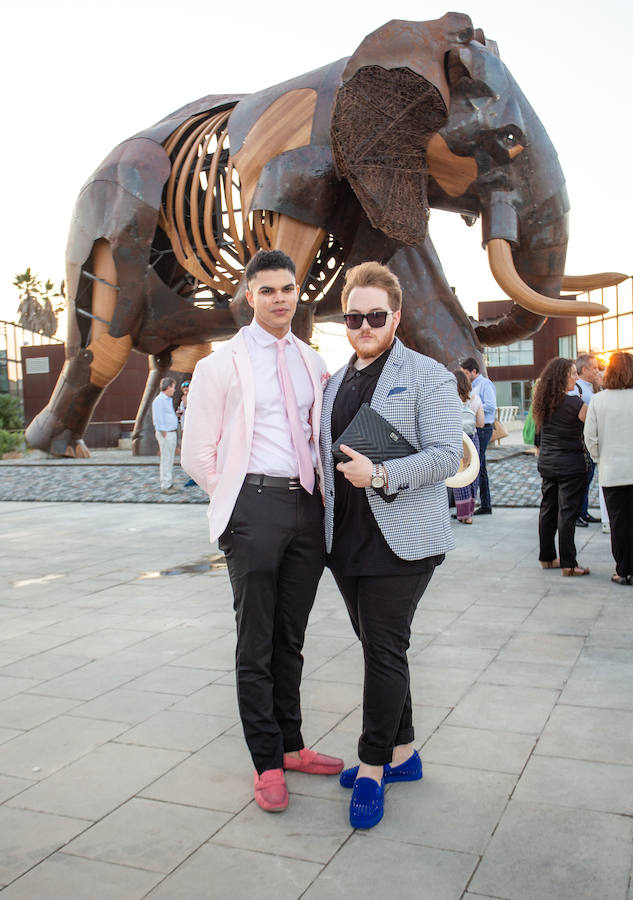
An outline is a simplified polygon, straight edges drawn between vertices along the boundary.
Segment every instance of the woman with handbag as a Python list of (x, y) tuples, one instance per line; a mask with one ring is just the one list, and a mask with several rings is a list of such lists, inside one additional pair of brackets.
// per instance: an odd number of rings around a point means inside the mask
[[(457, 391), (462, 403), (462, 426), (464, 431), (472, 440), (479, 455), (480, 448), (477, 429), (484, 427), (484, 414), (482, 401), (478, 395), (472, 392), (470, 380), (462, 369), (454, 369), (453, 373), (457, 382)], [(464, 524), (472, 524), (472, 518), (475, 508), (476, 499), (479, 483), (479, 475), (473, 482), (461, 488), (454, 488), (453, 492), (456, 506), (456, 519)]]
[(616, 572), (610, 577), (613, 582), (620, 585), (630, 584), (633, 576), (633, 456), (631, 449), (633, 438), (633, 354), (619, 350), (611, 355), (604, 378), (602, 391), (594, 395), (588, 409), (584, 432), (587, 448), (594, 461), (599, 464), (599, 479), (609, 515), (612, 551), (616, 564)]
[[(570, 360), (558, 357), (549, 362), (541, 375), (535, 390), (533, 402), (533, 416), (536, 428), (535, 442), (538, 454), (538, 469), (542, 479), (542, 498), (539, 516), (539, 558), (542, 568), (560, 568), (562, 576), (581, 576), (590, 574), (590, 570), (578, 564), (574, 539), (576, 518), (579, 514), (587, 483), (587, 456), (583, 441), (583, 427), (588, 409), (579, 396), (567, 394), (574, 388), (578, 376), (575, 364)], [(558, 530), (559, 555), (556, 555), (555, 539)]]

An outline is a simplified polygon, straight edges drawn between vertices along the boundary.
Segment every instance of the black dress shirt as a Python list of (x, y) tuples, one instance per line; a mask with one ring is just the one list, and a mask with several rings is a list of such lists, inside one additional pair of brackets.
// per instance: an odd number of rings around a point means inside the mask
[[(334, 472), (335, 496), (332, 549), (327, 564), (338, 573), (347, 576), (395, 575), (424, 573), (442, 562), (444, 555), (413, 561), (400, 559), (389, 547), (377, 524), (368, 501), (364, 488), (356, 488), (335, 468)], [(371, 401), (376, 385), (391, 351), (390, 347), (368, 366), (359, 370), (354, 368), (357, 357), (353, 356), (337, 393), (333, 406), (331, 420), (331, 432), (334, 443), (349, 424), (363, 403)]]

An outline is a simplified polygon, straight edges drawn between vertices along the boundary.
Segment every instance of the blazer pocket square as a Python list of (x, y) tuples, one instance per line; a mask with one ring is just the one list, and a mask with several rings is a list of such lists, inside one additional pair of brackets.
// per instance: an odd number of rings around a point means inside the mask
[(390, 390), (387, 396), (389, 399), (389, 397), (403, 393), (407, 391), (407, 388), (403, 386), (397, 386), (399, 387), (395, 387)]

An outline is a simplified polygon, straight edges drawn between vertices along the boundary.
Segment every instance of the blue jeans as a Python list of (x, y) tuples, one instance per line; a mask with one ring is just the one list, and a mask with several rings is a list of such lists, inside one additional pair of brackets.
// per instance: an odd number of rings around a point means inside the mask
[(481, 428), (477, 428), (477, 432), (479, 439), (479, 451), (480, 463), (479, 484), (480, 506), (486, 509), (491, 509), (491, 502), (488, 475), (486, 465), (486, 450), (492, 434), (493, 428), (493, 424), (486, 424)]
[(581, 516), (586, 517), (588, 513), (589, 490), (595, 472), (596, 464), (592, 461), (590, 462), (590, 466), (587, 472), (587, 485), (585, 493), (582, 504), (581, 512)]

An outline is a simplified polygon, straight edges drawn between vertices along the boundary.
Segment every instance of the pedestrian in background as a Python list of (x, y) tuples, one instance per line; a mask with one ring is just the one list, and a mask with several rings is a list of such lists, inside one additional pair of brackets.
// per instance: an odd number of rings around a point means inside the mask
[[(579, 395), (585, 404), (589, 406), (594, 395), (600, 391), (602, 381), (596, 356), (586, 353), (581, 353), (576, 360), (576, 366), (578, 377), (573, 393)], [(595, 468), (595, 463), (589, 458), (589, 468), (587, 474), (587, 484), (581, 507), (581, 510), (576, 522), (576, 527), (587, 527), (591, 524), (601, 523), (601, 519), (595, 517), (589, 513), (589, 489), (594, 476)]]
[[(536, 427), (535, 443), (538, 449), (538, 469), (542, 479), (542, 497), (539, 516), (539, 559), (543, 568), (560, 568), (563, 576), (580, 576), (590, 574), (590, 569), (578, 565), (575, 544), (575, 523), (580, 511), (587, 480), (587, 463), (582, 433), (588, 408), (578, 395), (571, 395), (577, 379), (575, 362), (558, 357), (550, 361), (543, 371), (536, 386), (533, 402), (533, 416)], [(557, 531), (559, 552), (556, 556), (555, 539)]]
[(160, 453), (160, 467), (159, 471), (161, 494), (172, 494), (178, 492), (173, 483), (173, 470), (174, 458), (177, 444), (178, 418), (174, 409), (173, 401), (176, 385), (175, 379), (167, 376), (160, 381), (160, 392), (152, 403), (152, 417)]
[[(464, 431), (472, 440), (479, 455), (479, 443), (478, 430), (484, 426), (484, 414), (482, 401), (478, 395), (472, 392), (470, 379), (461, 368), (453, 371), (457, 384), (457, 389), (462, 405), (462, 427)], [(472, 524), (479, 481), (479, 474), (473, 482), (461, 488), (454, 488), (453, 492), (456, 508), (455, 518), (465, 524)]]
[(497, 409), (496, 390), (492, 382), (480, 372), (480, 368), (478, 363), (473, 357), (463, 360), (460, 366), (470, 380), (473, 393), (480, 397), (484, 412), (484, 425), (477, 428), (480, 462), (479, 484), (480, 506), (474, 510), (474, 515), (482, 515), (491, 514), (492, 510), (488, 476), (486, 464), (486, 451), (491, 438)]
[(630, 584), (633, 572), (633, 356), (629, 352), (617, 351), (611, 355), (604, 377), (604, 390), (594, 396), (588, 411), (584, 429), (585, 442), (593, 460), (599, 465), (599, 480), (604, 492), (611, 529), (611, 546), (617, 569), (610, 579), (620, 585)]

